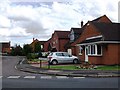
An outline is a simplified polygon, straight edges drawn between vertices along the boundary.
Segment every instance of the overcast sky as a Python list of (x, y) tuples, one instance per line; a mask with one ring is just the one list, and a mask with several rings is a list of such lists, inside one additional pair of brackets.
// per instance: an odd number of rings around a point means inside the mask
[(12, 46), (13, 45), (18, 44), (22, 45), (24, 44), (31, 43), (33, 38), (33, 37), (43, 41), (49, 39), (54, 31), (55, 30), (65, 30), (69, 31), (71, 27), (80, 27), (80, 21), (81, 23), (82, 19), (85, 24), (88, 20), (92, 20), (97, 18), (103, 15), (107, 15), (113, 22), (118, 22), (118, 4), (119, 0), (67, 0), (42, 0), (1, 0), (0, 3), (0, 42), (5, 41), (11, 41)]

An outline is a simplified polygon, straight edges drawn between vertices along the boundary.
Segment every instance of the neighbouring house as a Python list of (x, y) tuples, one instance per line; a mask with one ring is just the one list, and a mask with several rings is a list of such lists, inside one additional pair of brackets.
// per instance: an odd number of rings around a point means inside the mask
[(81, 60), (82, 61), (90, 62), (92, 64), (100, 64), (104, 65), (102, 64), (109, 65), (120, 64), (120, 60), (119, 56), (120, 50), (119, 51), (120, 45), (120, 36), (119, 38), (120, 32), (120, 23), (113, 23), (97, 22), (89, 22), (82, 33), (79, 39), (79, 43), (77, 45), (77, 54)]
[(79, 28), (71, 28), (69, 36), (70, 40), (68, 42), (65, 46), (65, 47), (70, 54), (77, 55), (77, 49), (76, 45), (79, 41), (79, 37), (80, 38), (82, 33), (87, 25), (87, 23), (92, 22), (99, 22), (112, 23), (110, 19), (105, 15), (104, 15), (100, 17), (91, 21), (89, 21), (84, 25), (83, 26), (84, 22), (82, 20), (81, 22), (81, 27)]
[(44, 45), (44, 51), (47, 52), (51, 51), (52, 49), (51, 40), (53, 39), (51, 38), (45, 42)]
[(10, 46), (10, 42), (0, 42), (0, 53), (10, 53), (11, 51)]
[(65, 48), (69, 54), (76, 55), (76, 46), (72, 46), (71, 44), (77, 40), (81, 34), (83, 30), (82, 28), (71, 28), (69, 36), (69, 40), (65, 46)]
[(33, 48), (33, 52), (35, 48), (35, 44), (38, 43), (42, 46), (39, 47), (41, 47), (41, 51), (44, 52), (44, 43), (47, 41), (40, 41), (37, 39), (33, 38), (33, 40), (31, 44), (29, 45)]
[(68, 36), (70, 32), (71, 31), (56, 31), (58, 30), (54, 31), (54, 33), (53, 33), (51, 38), (45, 43), (45, 49), (46, 47), (45, 51), (47, 52), (52, 51), (52, 52), (59, 51), (66, 51), (64, 46), (65, 46), (68, 41), (69, 41), (69, 37)]

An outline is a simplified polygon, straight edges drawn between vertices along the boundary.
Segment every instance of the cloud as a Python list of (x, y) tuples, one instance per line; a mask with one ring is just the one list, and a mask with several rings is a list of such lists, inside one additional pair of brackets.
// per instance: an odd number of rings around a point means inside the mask
[(0, 15), (0, 27), (2, 28), (6, 28), (10, 27), (11, 23), (10, 25), (10, 20), (6, 17), (2, 15)]
[(18, 43), (22, 43), (26, 42), (27, 43), (32, 40), (33, 37), (37, 38), (40, 40), (48, 40), (53, 32), (58, 29), (59, 30), (70, 30), (71, 27), (80, 27), (79, 23), (83, 20), (85, 24), (88, 20), (92, 20), (102, 15), (106, 14), (112, 21), (117, 22), (118, 12), (117, 4), (118, 6), (118, 0), (115, 0), (113, 3), (113, 0), (104, 0), (104, 2), (100, 0), (71, 0), (68, 2), (26, 2), (10, 2), (10, 0), (3, 0), (0, 4), (0, 39), (3, 40), (3, 39), (1, 36), (5, 36), (7, 39), (4, 40), (11, 40), (15, 43), (17, 42), (16, 39), (16, 38), (22, 41), (18, 42)]

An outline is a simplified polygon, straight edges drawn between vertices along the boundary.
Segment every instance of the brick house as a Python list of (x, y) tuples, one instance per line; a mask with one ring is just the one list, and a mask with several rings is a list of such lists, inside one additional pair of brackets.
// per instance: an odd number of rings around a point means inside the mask
[(120, 39), (119, 35), (120, 29), (120, 23), (113, 23), (97, 22), (88, 22), (87, 25), (81, 35), (79, 39), (79, 43), (77, 42), (78, 43), (77, 46), (77, 55), (81, 60), (82, 61), (91, 62), (89, 63), (96, 64), (102, 64), (109, 65), (120, 64), (119, 56), (120, 50), (119, 52), (120, 44)]
[(0, 51), (1, 49), (0, 53), (10, 53), (11, 51), (10, 46), (10, 42), (0, 42)]
[(78, 39), (81, 34), (83, 30), (82, 28), (71, 28), (69, 36), (69, 40), (65, 46), (65, 48), (69, 54), (76, 55), (76, 46), (70, 45), (73, 43)]
[(92, 22), (99, 22), (112, 23), (110, 19), (105, 15), (104, 15), (100, 17), (98, 17), (98, 18), (91, 21), (89, 21), (84, 25), (83, 26), (83, 21), (81, 21), (81, 27), (79, 28), (71, 28), (69, 36), (70, 40), (68, 42), (65, 46), (65, 47), (70, 54), (77, 55), (77, 51), (78, 47), (77, 49), (76, 45), (79, 41), (79, 37), (80, 38), (82, 33), (87, 25), (87, 23)]
[(71, 31), (54, 31), (54, 33), (53, 33), (51, 38), (45, 43), (45, 49), (46, 47), (45, 51), (47, 52), (50, 51), (54, 52), (55, 51), (66, 51), (64, 46), (65, 46), (68, 41), (69, 41), (69, 37), (68, 36), (70, 32)]
[(43, 53), (44, 49), (44, 43), (47, 41), (40, 41), (37, 39), (33, 38), (33, 40), (31, 44), (30, 45), (33, 49), (34, 52), (35, 45), (36, 43), (40, 43), (41, 47), (41, 50)]
[(44, 51), (47, 52), (51, 51), (52, 49), (52, 45), (51, 44), (52, 38), (51, 38), (45, 42), (44, 45)]

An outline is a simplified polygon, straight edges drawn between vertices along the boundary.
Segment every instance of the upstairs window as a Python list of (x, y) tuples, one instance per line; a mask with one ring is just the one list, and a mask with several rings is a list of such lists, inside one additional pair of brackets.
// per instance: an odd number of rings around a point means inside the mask
[(75, 37), (74, 35), (74, 31), (72, 30), (70, 34), (70, 41), (74, 41)]

